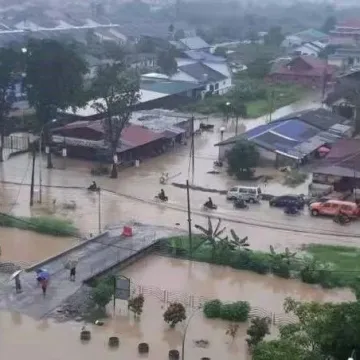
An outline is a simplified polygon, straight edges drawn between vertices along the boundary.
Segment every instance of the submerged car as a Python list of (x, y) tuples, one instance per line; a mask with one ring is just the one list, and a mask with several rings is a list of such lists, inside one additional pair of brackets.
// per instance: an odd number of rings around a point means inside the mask
[(357, 217), (359, 214), (359, 208), (357, 204), (353, 202), (348, 201), (334, 200), (329, 200), (324, 202), (315, 202), (311, 204), (309, 208), (312, 216), (324, 215), (327, 216), (335, 216), (342, 213), (350, 217)]

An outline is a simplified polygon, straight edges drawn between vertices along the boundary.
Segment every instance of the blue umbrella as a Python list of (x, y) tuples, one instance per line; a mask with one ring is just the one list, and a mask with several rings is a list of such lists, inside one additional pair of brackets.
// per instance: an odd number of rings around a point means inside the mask
[(43, 280), (48, 280), (50, 276), (50, 275), (47, 271), (43, 271), (38, 273), (37, 274), (38, 278), (45, 279)]

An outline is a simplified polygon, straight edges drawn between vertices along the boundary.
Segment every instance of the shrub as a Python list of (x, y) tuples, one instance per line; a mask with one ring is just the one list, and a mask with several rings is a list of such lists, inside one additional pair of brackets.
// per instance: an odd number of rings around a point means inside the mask
[(277, 276), (287, 279), (290, 278), (290, 266), (282, 260), (277, 260), (279, 261), (276, 261), (272, 268), (272, 273)]
[(186, 319), (186, 312), (185, 307), (180, 303), (178, 303), (174, 302), (176, 303), (171, 303), (163, 315), (164, 321), (170, 324), (170, 327), (175, 327), (175, 325), (179, 322), (181, 322)]
[(248, 302), (244, 301), (240, 301), (228, 304), (224, 304), (221, 306), (220, 315), (221, 319), (226, 320), (240, 322), (244, 322), (248, 320), (250, 309), (250, 305)]
[(72, 236), (76, 235), (77, 231), (76, 227), (68, 220), (59, 218), (46, 216), (32, 217), (17, 217), (10, 215), (4, 214), (0, 214), (0, 226), (8, 227), (12, 227), (22, 229), (34, 231), (39, 233), (50, 234), (56, 236)]
[(212, 300), (205, 303), (203, 311), (206, 317), (209, 318), (216, 318), (220, 317), (221, 308), (222, 304), (220, 300), (216, 299), (217, 300)]
[(104, 309), (111, 299), (113, 294), (113, 288), (107, 284), (105, 283), (100, 282), (96, 287), (92, 289), (92, 292), (91, 297), (95, 304), (100, 308)]

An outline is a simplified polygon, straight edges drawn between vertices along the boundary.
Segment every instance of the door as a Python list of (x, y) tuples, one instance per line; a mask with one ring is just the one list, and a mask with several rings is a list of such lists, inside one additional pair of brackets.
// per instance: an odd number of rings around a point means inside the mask
[(322, 205), (320, 208), (320, 213), (324, 215), (334, 215), (334, 211), (336, 212), (338, 207), (337, 204), (333, 204), (328, 202), (323, 204)]

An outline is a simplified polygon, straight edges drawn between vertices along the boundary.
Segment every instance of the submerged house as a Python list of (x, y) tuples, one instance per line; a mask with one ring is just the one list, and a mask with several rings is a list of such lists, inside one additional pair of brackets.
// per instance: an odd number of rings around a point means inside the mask
[(225, 140), (215, 145), (219, 147), (219, 160), (226, 160), (227, 154), (238, 140), (246, 139), (254, 143), (259, 151), (261, 161), (276, 167), (286, 165), (298, 165), (306, 162), (318, 155), (318, 150), (324, 146), (330, 146), (335, 143), (340, 139), (351, 136), (352, 132), (352, 127), (347, 124), (347, 119), (343, 118), (324, 109), (317, 109), (290, 114), (290, 115), (276, 120), (270, 123), (258, 126), (240, 135)]
[[(172, 148), (177, 144), (182, 144), (189, 134), (190, 128), (190, 118), (177, 118), (159, 114), (144, 112), (134, 112), (132, 122), (125, 127), (122, 132), (117, 151), (119, 162), (125, 164), (132, 163), (136, 160), (141, 160), (161, 154), (167, 150)], [(105, 133), (102, 119), (89, 121), (80, 120), (52, 130), (52, 143), (53, 147), (59, 150), (66, 148), (68, 157), (81, 158), (92, 160), (109, 160), (111, 157), (109, 153), (108, 146), (105, 141)]]

